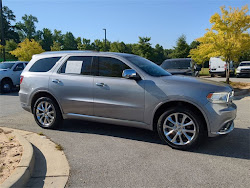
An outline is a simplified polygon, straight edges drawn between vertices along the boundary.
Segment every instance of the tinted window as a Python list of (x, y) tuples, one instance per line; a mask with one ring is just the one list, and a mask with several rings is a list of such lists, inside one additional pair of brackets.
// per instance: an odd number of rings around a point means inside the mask
[(62, 73), (75, 74), (90, 75), (91, 73), (91, 67), (92, 57), (82, 56), (71, 56), (67, 61), (62, 67), (60, 72)]
[(132, 56), (130, 57), (124, 57), (127, 59), (136, 66), (148, 74), (155, 77), (166, 76), (172, 75), (166, 71), (159, 66), (152, 62), (146, 59), (139, 56)]
[(112, 77), (122, 77), (122, 74), (123, 70), (127, 69), (131, 69), (128, 66), (121, 61), (120, 60), (108, 57), (99, 57), (98, 71), (97, 75), (99, 76)]
[(15, 70), (19, 70), (19, 71), (24, 69), (24, 67), (23, 63), (19, 63), (19, 65), (18, 63), (14, 69)]
[(11, 69), (12, 67), (15, 63), (0, 63), (0, 69)]
[(167, 69), (188, 69), (191, 65), (191, 60), (167, 60), (166, 62), (165, 60), (161, 66), (162, 68)]
[(250, 66), (250, 63), (240, 63), (239, 67), (240, 66)]
[(40, 59), (33, 64), (29, 71), (32, 72), (48, 72), (56, 63), (61, 57), (50, 57), (52, 58), (48, 58)]

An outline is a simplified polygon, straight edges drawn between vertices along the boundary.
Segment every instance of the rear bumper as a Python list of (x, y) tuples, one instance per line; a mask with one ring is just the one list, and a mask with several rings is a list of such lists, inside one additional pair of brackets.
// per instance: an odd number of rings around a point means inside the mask
[(28, 94), (21, 92), (21, 89), (19, 92), (19, 98), (21, 103), (21, 107), (25, 110), (29, 112), (32, 112), (31, 107), (32, 106), (28, 105)]

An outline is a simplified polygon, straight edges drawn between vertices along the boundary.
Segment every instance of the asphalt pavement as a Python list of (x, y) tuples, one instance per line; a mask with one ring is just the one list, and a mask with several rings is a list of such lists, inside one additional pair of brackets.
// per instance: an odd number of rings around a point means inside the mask
[(38, 133), (42, 132), (55, 142), (61, 144), (69, 162), (70, 166), (70, 176), (67, 187), (156, 187), (250, 187), (250, 160), (250, 96), (241, 97), (234, 101), (238, 107), (238, 113), (235, 123), (235, 130), (229, 135), (216, 138), (211, 138), (197, 149), (191, 152), (175, 150), (165, 145), (163, 145), (156, 134), (150, 131), (133, 128), (74, 120), (69, 120), (65, 121), (58, 130), (48, 130), (40, 128), (35, 122), (32, 115), (21, 109), (17, 93), (10, 93), (12, 94), (0, 95), (0, 126), (13, 128), (30, 131)]

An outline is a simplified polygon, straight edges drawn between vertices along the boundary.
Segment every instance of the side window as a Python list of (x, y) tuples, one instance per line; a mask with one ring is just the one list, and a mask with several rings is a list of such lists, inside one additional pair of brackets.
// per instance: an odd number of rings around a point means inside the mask
[(123, 70), (127, 69), (131, 69), (128, 66), (121, 61), (120, 60), (108, 57), (99, 57), (99, 63), (98, 65), (99, 69), (98, 74), (99, 76), (112, 77), (122, 77), (122, 74)]
[(61, 68), (60, 74), (61, 73), (71, 74), (75, 74), (90, 75), (91, 73), (91, 67), (92, 57), (88, 56), (72, 56), (68, 58), (68, 59)]
[(14, 69), (14, 71), (21, 71), (25, 68), (24, 67), (23, 63), (18, 63)]
[(50, 69), (51, 71), (51, 69), (61, 57), (49, 57), (51, 58), (46, 58), (40, 59), (33, 64), (29, 70), (31, 72), (48, 72)]

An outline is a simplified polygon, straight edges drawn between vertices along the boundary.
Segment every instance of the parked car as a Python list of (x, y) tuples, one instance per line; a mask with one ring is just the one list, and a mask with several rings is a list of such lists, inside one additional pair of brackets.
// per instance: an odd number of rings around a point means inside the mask
[[(201, 69), (201, 67), (197, 66), (191, 58), (180, 58), (178, 59), (168, 59), (164, 61), (161, 65), (162, 68), (169, 72), (173, 75), (180, 75), (195, 76), (199, 76), (199, 72)], [(194, 67), (192, 69), (192, 67), (194, 63)]]
[[(209, 61), (209, 72), (212, 78), (213, 77), (216, 75), (222, 76), (225, 77), (226, 75), (226, 71), (227, 65), (225, 61), (224, 61), (219, 57), (211, 57)], [(235, 69), (232, 61), (231, 60), (229, 69), (230, 71), (230, 76), (234, 76), (235, 74)]]
[(11, 91), (13, 87), (19, 86), (20, 81), (20, 77), (21, 73), (26, 65), (29, 63), (27, 62), (17, 61), (13, 62), (15, 61), (11, 62), (4, 62), (0, 63), (0, 92), (5, 93), (9, 92)]
[(19, 94), (21, 105), (24, 109), (32, 113), (37, 124), (43, 128), (54, 128), (60, 125), (63, 119), (69, 119), (73, 118), (142, 128), (150, 130), (156, 130), (164, 143), (174, 148), (183, 149), (188, 149), (194, 147), (201, 142), (202, 139), (228, 133), (232, 131), (234, 126), (233, 122), (236, 116), (236, 106), (232, 101), (233, 95), (233, 91), (231, 87), (222, 83), (205, 80), (192, 77), (178, 76), (172, 75), (154, 63), (137, 55), (119, 53), (72, 51), (70, 52), (47, 52), (34, 56), (21, 75), (21, 82)]
[(250, 77), (250, 61), (242, 61), (239, 65), (237, 69), (236, 70), (236, 75), (237, 77), (246, 76)]

